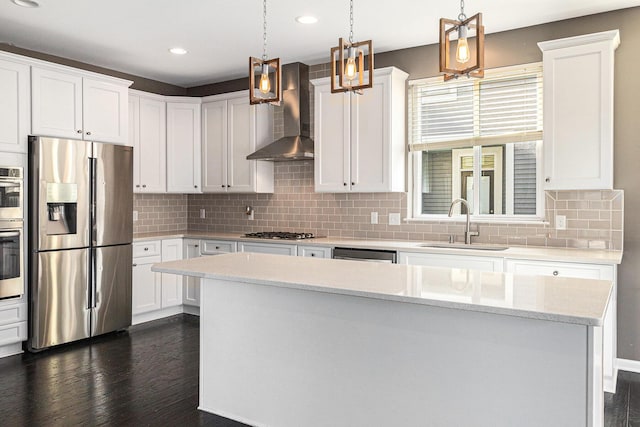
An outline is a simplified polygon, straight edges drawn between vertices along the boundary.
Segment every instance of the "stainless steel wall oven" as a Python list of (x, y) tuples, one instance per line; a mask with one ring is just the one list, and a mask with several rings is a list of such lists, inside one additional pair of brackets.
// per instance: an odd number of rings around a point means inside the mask
[(20, 167), (0, 167), (0, 220), (11, 219), (23, 221), (23, 169)]
[(16, 220), (12, 221), (8, 220), (0, 220), (0, 299), (21, 296), (24, 292), (23, 267), (23, 222)]

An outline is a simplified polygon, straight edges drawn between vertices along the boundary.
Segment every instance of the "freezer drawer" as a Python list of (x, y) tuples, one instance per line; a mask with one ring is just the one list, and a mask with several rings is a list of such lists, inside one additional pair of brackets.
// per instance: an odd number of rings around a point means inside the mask
[(93, 336), (126, 328), (131, 325), (132, 315), (132, 250), (131, 245), (122, 245), (120, 246), (101, 247), (93, 249), (95, 256), (95, 288), (93, 316), (91, 331)]
[(31, 253), (33, 258), (31, 277), (31, 328), (29, 345), (31, 349), (40, 349), (89, 337), (90, 333), (89, 285), (89, 269), (90, 249), (73, 249), (71, 250)]

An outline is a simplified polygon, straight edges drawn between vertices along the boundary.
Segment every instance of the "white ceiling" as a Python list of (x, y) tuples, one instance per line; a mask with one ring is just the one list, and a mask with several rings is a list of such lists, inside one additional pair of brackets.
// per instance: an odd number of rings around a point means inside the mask
[[(9, 0), (0, 0), (0, 41), (22, 47), (186, 87), (247, 76), (249, 56), (261, 57), (262, 52), (262, 0), (39, 0), (41, 7), (33, 9), (16, 6)], [(268, 52), (270, 57), (280, 57), (283, 63), (299, 61), (309, 64), (328, 62), (329, 48), (337, 44), (339, 37), (348, 37), (349, 4), (348, 0), (270, 0), (268, 4)], [(355, 40), (373, 39), (375, 52), (380, 52), (434, 43), (438, 40), (439, 17), (456, 18), (459, 12), (459, 0), (367, 0), (354, 0)], [(465, 8), (468, 16), (482, 11), (486, 34), (574, 17), (640, 5), (640, 0), (467, 0)], [(293, 19), (302, 14), (312, 14), (320, 20), (315, 25), (301, 25)], [(178, 56), (168, 53), (168, 47), (181, 46), (189, 51), (188, 55)]]

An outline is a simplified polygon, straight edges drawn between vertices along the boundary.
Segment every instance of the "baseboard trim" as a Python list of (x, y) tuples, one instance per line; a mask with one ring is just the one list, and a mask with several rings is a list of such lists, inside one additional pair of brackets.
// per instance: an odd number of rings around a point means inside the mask
[(196, 306), (187, 305), (183, 305), (183, 312), (187, 314), (199, 316), (200, 314), (200, 307)]
[(640, 373), (640, 361), (625, 359), (618, 358), (617, 361), (617, 366), (618, 370), (621, 370), (636, 373)]
[(152, 311), (132, 316), (132, 324), (134, 325), (164, 318), (178, 314), (183, 313), (183, 305), (178, 305), (180, 306), (175, 306), (164, 309)]

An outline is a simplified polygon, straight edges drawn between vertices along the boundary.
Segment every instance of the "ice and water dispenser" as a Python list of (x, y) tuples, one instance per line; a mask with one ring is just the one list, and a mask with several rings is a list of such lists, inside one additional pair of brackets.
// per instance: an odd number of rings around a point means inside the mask
[(48, 219), (46, 229), (47, 235), (53, 235), (76, 234), (77, 226), (78, 200), (78, 191), (77, 184), (73, 183), (47, 183), (47, 192), (46, 199), (47, 203)]

